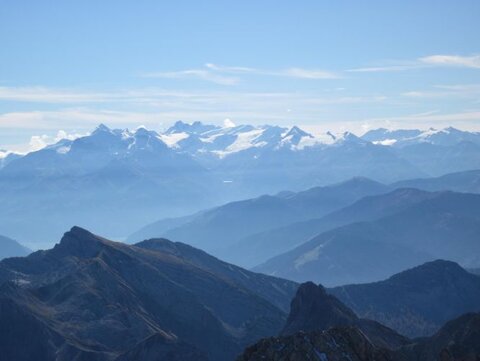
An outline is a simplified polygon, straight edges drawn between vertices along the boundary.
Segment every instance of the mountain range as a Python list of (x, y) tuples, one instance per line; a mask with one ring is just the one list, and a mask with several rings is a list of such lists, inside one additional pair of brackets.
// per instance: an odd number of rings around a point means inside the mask
[[(2, 357), (11, 360), (23, 360), (153, 361), (234, 360), (239, 354), (239, 360), (277, 359), (296, 352), (296, 360), (306, 360), (307, 355), (316, 355), (317, 359), (340, 360), (348, 354), (351, 360), (436, 360), (440, 353), (452, 356), (451, 361), (479, 352), (479, 314), (467, 313), (478, 310), (478, 296), (480, 292), (480, 278), (462, 269), (457, 263), (437, 260), (400, 273), (382, 282), (327, 289), (309, 282), (300, 286), (294, 282), (249, 271), (225, 262), (189, 245), (164, 239), (150, 239), (131, 245), (111, 241), (78, 227), (72, 227), (52, 249), (33, 253), (25, 257), (6, 258), (0, 262), (0, 348)], [(402, 335), (412, 331), (429, 337), (414, 340)]]
[(189, 246), (161, 239), (147, 241), (131, 246), (107, 240), (78, 227), (73, 227), (54, 248), (46, 251), (38, 251), (24, 258), (9, 258), (0, 262), (0, 345), (2, 358), (19, 361), (28, 360), (54, 360), (135, 361), (142, 354), (142, 360), (157, 360), (161, 354), (168, 360), (231, 360), (248, 344), (260, 338), (278, 333), (285, 322), (288, 305), (297, 287), (295, 283), (250, 272), (223, 262)]
[[(460, 197), (457, 203), (466, 202), (464, 206), (468, 208), (468, 199), (475, 199), (475, 195), (461, 196), (459, 192), (479, 192), (480, 171), (467, 171), (434, 178), (415, 179), (386, 185), (366, 178), (356, 177), (344, 182), (324, 187), (316, 187), (300, 192), (282, 192), (272, 196), (263, 196), (241, 201), (233, 202), (184, 217), (160, 220), (146, 226), (129, 236), (128, 242), (136, 242), (147, 238), (165, 237), (194, 245), (230, 262), (246, 267), (258, 266), (270, 259), (292, 250), (322, 233), (355, 223), (376, 221), (387, 216), (409, 211), (414, 205), (432, 198), (440, 197), (442, 191), (453, 189), (458, 191), (453, 197)], [(424, 254), (407, 264), (399, 265), (395, 272), (427, 260)], [(439, 192), (428, 192), (419, 189), (435, 190)], [(463, 217), (469, 215), (462, 211)], [(298, 279), (305, 282), (309, 279)], [(465, 264), (468, 268), (473, 265)]]
[[(156, 132), (141, 128), (134, 131), (114, 129), (101, 125), (88, 135), (74, 140), (64, 139), (43, 149), (22, 156), (6, 151), (1, 151), (0, 182), (0, 231), (25, 241), (26, 245), (35, 248), (48, 246), (73, 224), (81, 224), (100, 233), (119, 239), (124, 238), (146, 224), (168, 217), (173, 218), (187, 215), (231, 201), (278, 193), (285, 190), (298, 192), (305, 189), (341, 182), (356, 176), (369, 177), (379, 182), (390, 183), (402, 180), (437, 176), (456, 171), (463, 171), (480, 168), (479, 134), (450, 128), (437, 131), (407, 131), (415, 135), (407, 136), (402, 133), (369, 132), (361, 138), (351, 133), (314, 135), (297, 127), (261, 126), (246, 125), (226, 127), (204, 124), (178, 122), (164, 132)], [(42, 216), (47, 213), (52, 215), (46, 219)]]
[(234, 254), (229, 252), (229, 248), (243, 238), (259, 232), (279, 227), (286, 224), (323, 216), (333, 211), (346, 206), (366, 196), (377, 194), (387, 191), (388, 187), (377, 182), (362, 178), (355, 178), (348, 181), (329, 186), (312, 188), (308, 190), (296, 193), (292, 192), (283, 192), (273, 196), (266, 195), (251, 199), (229, 203), (191, 216), (173, 220), (162, 220), (149, 225), (130, 236), (128, 240), (132, 242), (153, 237), (163, 236), (183, 242), (194, 242), (193, 245), (200, 247), (223, 258), (238, 262), (240, 259), (233, 259)]
[(478, 255), (480, 251), (477, 240), (480, 233), (480, 195), (447, 191), (431, 193), (406, 189), (399, 189), (389, 194), (376, 196), (364, 199), (331, 217), (335, 221), (339, 220), (353, 208), (355, 214), (361, 214), (374, 219), (358, 221), (325, 231), (297, 247), (271, 259), (254, 268), (256, 271), (298, 281), (312, 280), (330, 286), (377, 281), (388, 277), (400, 271), (430, 260), (441, 258), (458, 262), (464, 267), (476, 267), (480, 262)]

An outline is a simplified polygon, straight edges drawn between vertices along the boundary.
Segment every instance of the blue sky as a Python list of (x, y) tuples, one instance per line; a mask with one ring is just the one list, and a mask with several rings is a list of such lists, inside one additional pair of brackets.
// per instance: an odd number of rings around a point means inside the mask
[(227, 117), (237, 123), (300, 125), (310, 130), (352, 130), (358, 133), (377, 126), (396, 128), (456, 126), (460, 128), (480, 130), (480, 1), (474, 1), (247, 1), (52, 1), (0, 0), (0, 148), (26, 149), (32, 136), (42, 136), (45, 141), (54, 141), (59, 130), (64, 134), (83, 134), (102, 122), (113, 127), (135, 127), (141, 125), (161, 130), (176, 120), (220, 123)]

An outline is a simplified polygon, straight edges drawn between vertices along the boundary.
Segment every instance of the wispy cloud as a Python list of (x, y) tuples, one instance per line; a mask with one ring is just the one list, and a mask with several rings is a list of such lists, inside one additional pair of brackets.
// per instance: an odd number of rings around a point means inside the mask
[(199, 79), (223, 85), (233, 85), (239, 83), (241, 75), (251, 75), (295, 78), (316, 80), (323, 79), (335, 79), (341, 76), (334, 72), (317, 69), (310, 69), (295, 67), (277, 70), (267, 69), (262, 69), (238, 66), (229, 66), (219, 65), (211, 63), (206, 63), (204, 68), (162, 72), (153, 72), (141, 74), (142, 77), (151, 78), (189, 79)]
[(278, 76), (286, 76), (295, 78), (308, 79), (335, 79), (340, 77), (340, 76), (332, 72), (321, 70), (310, 69), (296, 68), (290, 68), (282, 71), (278, 73)]
[(480, 55), (469, 56), (449, 55), (433, 55), (420, 58), (419, 61), (426, 64), (437, 66), (452, 66), (472, 68), (480, 69)]
[(480, 84), (458, 84), (456, 85), (434, 85), (432, 89), (426, 90), (418, 90), (405, 92), (400, 95), (413, 98), (433, 98), (456, 97), (467, 98), (480, 99)]
[(210, 63), (205, 64), (205, 66), (212, 70), (220, 72), (236, 74), (254, 74), (268, 76), (288, 77), (306, 79), (334, 79), (342, 77), (335, 72), (316, 69), (309, 69), (297, 67), (294, 67), (277, 70), (260, 69), (248, 67), (228, 66), (219, 65)]
[(371, 73), (374, 72), (395, 72), (414, 69), (419, 67), (418, 64), (411, 64), (409, 65), (391, 65), (387, 66), (367, 67), (356, 68), (345, 70), (348, 72)]
[(112, 94), (93, 92), (81, 92), (64, 89), (55, 89), (37, 86), (31, 86), (27, 87), (0, 87), (0, 100), (36, 102), (57, 103), (64, 103), (101, 102), (112, 98)]
[(423, 68), (442, 67), (452, 66), (476, 69), (480, 69), (480, 55), (467, 56), (453, 55), (431, 55), (429, 56), (421, 57), (411, 61), (389, 61), (390, 64), (375, 66), (354, 68), (346, 70), (348, 72), (357, 72), (361, 73), (376, 72), (394, 72), (410, 70)]
[(142, 77), (149, 78), (157, 78), (180, 79), (191, 79), (191, 78), (203, 80), (223, 85), (233, 85), (238, 83), (240, 79), (236, 77), (229, 77), (221, 75), (216, 71), (212, 71), (204, 69), (191, 69), (187, 70), (176, 71), (162, 72), (155, 72), (142, 74)]

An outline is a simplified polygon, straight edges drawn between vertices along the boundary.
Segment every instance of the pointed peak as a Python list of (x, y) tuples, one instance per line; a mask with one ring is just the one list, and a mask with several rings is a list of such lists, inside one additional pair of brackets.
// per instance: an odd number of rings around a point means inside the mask
[(458, 129), (451, 126), (448, 127), (443, 129), (444, 132), (450, 133), (452, 132), (461, 133), (462, 131)]
[(293, 135), (302, 137), (306, 137), (313, 138), (313, 135), (309, 134), (311, 133), (308, 133), (296, 126), (293, 126), (288, 132), (286, 135), (286, 137)]
[(327, 132), (326, 134), (332, 138), (334, 140), (338, 139), (337, 138), (331, 131), (327, 131)]
[(53, 251), (59, 253), (64, 256), (71, 256), (73, 255), (79, 257), (86, 258), (95, 256), (102, 248), (106, 240), (98, 236), (83, 228), (75, 226), (63, 235), (63, 236), (59, 244), (55, 245)]
[(141, 125), (142, 126), (137, 127), (134, 134), (139, 135), (156, 134), (156, 132), (154, 131), (148, 130), (145, 126)]
[(297, 291), (297, 295), (308, 294), (326, 294), (326, 290), (325, 289), (321, 284), (317, 285), (311, 281), (307, 281), (309, 282), (302, 283), (299, 287)]
[(292, 301), (290, 312), (285, 327), (282, 332), (283, 335), (288, 335), (300, 331), (325, 330), (335, 326), (354, 325), (358, 318), (353, 311), (332, 295), (328, 294), (322, 285), (317, 285), (312, 282), (307, 282), (300, 285), (295, 296)]
[(107, 126), (105, 124), (101, 123), (102, 124), (99, 124), (91, 134), (94, 135), (96, 134), (111, 133), (111, 129)]
[(165, 134), (187, 133), (190, 134), (200, 134), (204, 132), (218, 128), (220, 128), (217, 126), (205, 124), (199, 121), (195, 121), (192, 123), (187, 123), (180, 120), (166, 130)]
[(95, 131), (110, 131), (110, 128), (104, 124), (102, 123), (101, 123), (96, 127)]
[(81, 227), (77, 226), (73, 226), (67, 233), (69, 233), (82, 236), (86, 235), (90, 236), (94, 236), (92, 233), (85, 229)]
[(352, 143), (365, 143), (367, 142), (353, 133), (348, 131), (344, 131), (340, 137), (337, 137), (337, 140), (340, 141)]

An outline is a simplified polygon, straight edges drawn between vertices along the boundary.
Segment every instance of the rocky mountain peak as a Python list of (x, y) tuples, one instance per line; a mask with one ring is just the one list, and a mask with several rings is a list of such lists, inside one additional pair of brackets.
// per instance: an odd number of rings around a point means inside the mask
[(281, 334), (285, 335), (292, 334), (299, 331), (324, 330), (334, 326), (350, 325), (356, 322), (358, 318), (355, 313), (333, 296), (328, 294), (323, 286), (314, 284), (313, 282), (308, 282), (301, 285), (298, 289), (296, 295), (291, 303), (291, 310), (284, 329)]

